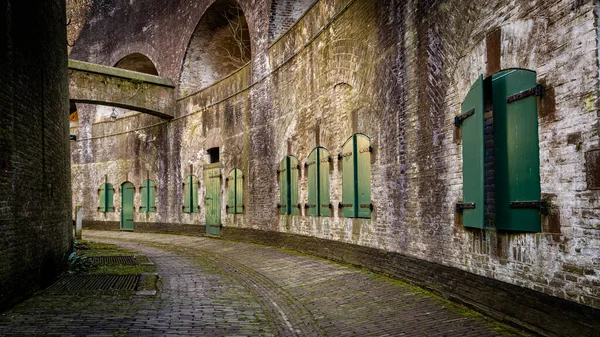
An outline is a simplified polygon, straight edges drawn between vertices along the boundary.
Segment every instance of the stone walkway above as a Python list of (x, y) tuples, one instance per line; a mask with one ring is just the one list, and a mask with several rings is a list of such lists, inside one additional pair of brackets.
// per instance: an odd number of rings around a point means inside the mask
[(155, 262), (162, 282), (162, 290), (155, 296), (113, 295), (98, 295), (86, 296), (49, 294), (42, 292), (0, 316), (0, 336), (21, 335), (102, 336), (342, 336), (501, 336), (515, 333), (470, 311), (437, 298), (424, 291), (384, 277), (317, 258), (262, 246), (197, 237), (137, 233), (88, 231), (84, 233), (86, 240), (115, 244), (142, 253)]

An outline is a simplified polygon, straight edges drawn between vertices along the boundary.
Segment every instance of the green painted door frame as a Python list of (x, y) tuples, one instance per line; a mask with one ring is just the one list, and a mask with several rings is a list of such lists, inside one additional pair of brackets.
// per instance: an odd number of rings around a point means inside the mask
[(129, 182), (122, 183), (121, 190), (121, 230), (128, 230), (133, 231), (134, 227), (134, 204), (135, 188), (133, 184)]
[(205, 177), (206, 195), (205, 199), (206, 221), (206, 233), (211, 235), (220, 236), (221, 234), (221, 178), (220, 163), (212, 163), (214, 164), (206, 165), (204, 173)]

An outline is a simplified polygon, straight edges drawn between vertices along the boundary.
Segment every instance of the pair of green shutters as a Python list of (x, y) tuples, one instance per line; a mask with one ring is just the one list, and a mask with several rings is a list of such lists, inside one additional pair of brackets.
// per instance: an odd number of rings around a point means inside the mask
[(103, 183), (99, 190), (99, 203), (98, 212), (106, 213), (115, 211), (113, 202), (114, 192), (114, 188), (112, 184), (108, 183)]
[(227, 210), (229, 214), (239, 214), (243, 213), (244, 206), (243, 203), (243, 175), (241, 170), (237, 168), (233, 168), (230, 172), (227, 179), (228, 187), (228, 197)]
[(293, 156), (286, 156), (280, 163), (278, 171), (279, 175), (280, 197), (280, 201), (279, 206), (280, 210), (280, 214), (295, 215), (299, 215), (298, 191), (299, 163), (297, 158)]
[[(346, 141), (342, 148), (342, 152), (339, 157), (342, 161), (342, 201), (339, 206), (343, 209), (343, 216), (350, 218), (371, 218), (372, 208), (370, 192), (371, 161), (371, 152), (370, 139), (362, 134), (355, 134)], [(306, 205), (308, 216), (331, 216), (330, 191), (329, 171), (331, 158), (329, 153), (324, 147), (317, 147), (309, 154), (306, 166), (308, 178), (308, 202)], [(298, 192), (298, 179), (300, 166), (296, 157), (286, 156), (279, 165), (280, 206), (280, 214), (299, 215)]]
[(309, 216), (323, 216), (327, 217), (331, 215), (330, 195), (329, 194), (330, 189), (329, 178), (329, 164), (331, 160), (329, 152), (324, 147), (317, 147), (311, 152), (305, 165), (307, 169), (308, 181), (308, 204), (306, 205), (307, 211)]
[(518, 69), (513, 69), (500, 72), (485, 81), (481, 75), (467, 95), (461, 107), (461, 116), (463, 164), (463, 201), (475, 208), (463, 209), (463, 226), (483, 229), (485, 220), (485, 165), (484, 106), (486, 101), (490, 102), (490, 93), (493, 112), (495, 189), (495, 225), (497, 229), (537, 232), (541, 230), (540, 208), (536, 206), (541, 204), (537, 102), (536, 96), (539, 92), (535, 72)]
[(198, 178), (194, 175), (190, 175), (185, 178), (183, 185), (184, 197), (184, 204), (182, 207), (184, 213), (199, 213), (199, 201), (198, 194), (199, 182)]
[[(156, 210), (155, 202), (156, 190), (156, 184), (151, 180), (146, 180), (142, 186), (140, 186), (141, 196), (141, 201), (142, 205), (140, 207), (140, 212), (155, 212)], [(113, 196), (114, 198), (114, 188), (112, 184), (108, 183), (101, 184), (99, 191), (99, 204), (98, 211), (103, 213), (110, 212), (114, 212)]]
[[(235, 168), (230, 173), (227, 179), (229, 183), (228, 196), (228, 202), (227, 207), (230, 214), (239, 214), (243, 213), (243, 175), (240, 169)], [(183, 212), (188, 213), (199, 213), (199, 199), (198, 195), (199, 181), (195, 175), (187, 176), (183, 184), (184, 198)]]
[(144, 183), (140, 188), (141, 198), (141, 202), (140, 211), (146, 213), (156, 212), (156, 206), (155, 202), (156, 196), (156, 185), (154, 181), (148, 179)]

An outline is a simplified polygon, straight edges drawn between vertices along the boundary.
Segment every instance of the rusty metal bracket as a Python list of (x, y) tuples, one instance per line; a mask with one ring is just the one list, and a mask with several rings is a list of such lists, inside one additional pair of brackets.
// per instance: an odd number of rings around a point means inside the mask
[(475, 109), (472, 109), (459, 116), (456, 116), (455, 119), (454, 123), (456, 127), (458, 127), (468, 118), (474, 115), (475, 113)]
[(352, 204), (347, 204), (339, 203), (338, 206), (338, 208), (343, 209), (341, 208), (347, 207), (351, 207), (354, 205)]
[(463, 210), (468, 209), (474, 209), (476, 208), (476, 204), (475, 203), (467, 202), (460, 202), (456, 204), (456, 212), (459, 213), (463, 213)]
[(542, 214), (547, 215), (548, 213), (548, 206), (546, 201), (544, 200), (540, 200), (538, 201), (525, 201), (511, 202), (509, 203), (510, 207), (510, 208), (517, 209), (537, 209), (541, 215)]
[(544, 89), (543, 85), (539, 84), (535, 84), (537, 85), (529, 89), (524, 90), (516, 94), (507, 97), (506, 101), (508, 105), (509, 104), (516, 101), (533, 96), (542, 97), (543, 95)]

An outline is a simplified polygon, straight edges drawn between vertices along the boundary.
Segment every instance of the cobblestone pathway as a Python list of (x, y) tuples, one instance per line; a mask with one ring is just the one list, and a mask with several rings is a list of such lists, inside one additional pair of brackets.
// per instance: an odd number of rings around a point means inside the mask
[(141, 335), (176, 336), (462, 336), (501, 336), (509, 333), (498, 325), (474, 318), (472, 314), (459, 314), (454, 307), (412, 287), (359, 270), (312, 257), (261, 246), (196, 237), (134, 233), (85, 231), (85, 239), (115, 244), (142, 253), (155, 262), (162, 282), (162, 289), (157, 296), (117, 296), (99, 295), (82, 297), (74, 295), (50, 295), (43, 292), (0, 316), (0, 335), (119, 336)]

